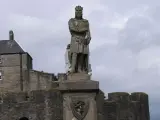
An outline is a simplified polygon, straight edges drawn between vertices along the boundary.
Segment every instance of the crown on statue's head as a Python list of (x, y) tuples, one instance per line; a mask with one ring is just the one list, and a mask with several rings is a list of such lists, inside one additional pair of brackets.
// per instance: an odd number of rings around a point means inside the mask
[(78, 6), (75, 7), (75, 10), (78, 11), (82, 11), (83, 9), (83, 7), (82, 7), (78, 5)]

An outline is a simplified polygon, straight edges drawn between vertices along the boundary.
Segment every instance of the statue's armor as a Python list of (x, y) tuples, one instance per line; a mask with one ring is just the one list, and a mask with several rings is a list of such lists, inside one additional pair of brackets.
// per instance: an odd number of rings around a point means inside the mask
[[(71, 58), (69, 57), (71, 57), (70, 53), (70, 49), (66, 49), (65, 56), (65, 62), (66, 68), (65, 66), (66, 70), (66, 74), (67, 73), (71, 72)], [(88, 73), (91, 77), (92, 73), (92, 70), (89, 57), (88, 56)], [(87, 55), (89, 56), (89, 54)]]
[(69, 21), (69, 29), (71, 34), (71, 38), (70, 49), (72, 53), (77, 53), (88, 54), (89, 50), (89, 48), (88, 44), (85, 43), (88, 43), (88, 39), (85, 39), (86, 35), (89, 30), (89, 24), (88, 20), (83, 19), (79, 20), (75, 19), (76, 18), (71, 18)]

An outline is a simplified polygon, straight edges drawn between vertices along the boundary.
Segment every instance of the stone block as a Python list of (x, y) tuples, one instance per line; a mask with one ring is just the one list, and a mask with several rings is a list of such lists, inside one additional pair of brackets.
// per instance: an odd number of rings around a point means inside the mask
[(73, 73), (75, 74), (70, 74), (67, 76), (67, 80), (75, 81), (84, 80), (90, 80), (90, 75), (89, 75), (85, 73)]
[(99, 88), (99, 82), (97, 81), (87, 80), (89, 81), (84, 80), (76, 81), (71, 81), (67, 80), (67, 81), (60, 82), (59, 85), (59, 89), (62, 90), (82, 90), (80, 91), (87, 90), (98, 90)]
[(141, 119), (146, 120), (150, 120), (149, 105), (148, 94), (141, 92), (133, 92), (135, 93), (131, 93), (131, 99), (135, 101), (139, 101), (140, 103), (140, 108), (141, 112), (140, 110), (141, 117), (140, 115)]
[(62, 81), (67, 80), (67, 76), (66, 73), (58, 73), (58, 75), (57, 76), (59, 81)]
[[(85, 93), (69, 93), (63, 94), (64, 101), (63, 102), (63, 120), (75, 120), (79, 119), (88, 120), (97, 120), (98, 115), (97, 114), (96, 102), (95, 100), (96, 94), (94, 93), (87, 93), (83, 92)], [(79, 114), (79, 110), (85, 111), (81, 114)]]

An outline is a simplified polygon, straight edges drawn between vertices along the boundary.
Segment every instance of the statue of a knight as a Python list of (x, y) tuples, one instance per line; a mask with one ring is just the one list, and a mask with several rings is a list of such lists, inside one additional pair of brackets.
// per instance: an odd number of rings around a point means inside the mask
[(88, 20), (84, 19), (83, 18), (83, 7), (79, 6), (76, 6), (75, 9), (75, 18), (71, 18), (68, 23), (69, 24), (69, 28), (71, 35), (70, 49), (71, 55), (71, 73), (88, 73), (88, 65), (89, 49), (89, 45), (91, 38), (89, 26), (89, 24)]

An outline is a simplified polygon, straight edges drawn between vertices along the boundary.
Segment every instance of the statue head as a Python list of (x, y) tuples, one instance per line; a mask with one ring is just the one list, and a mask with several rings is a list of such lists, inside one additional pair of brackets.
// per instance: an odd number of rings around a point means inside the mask
[(82, 7), (78, 5), (78, 6), (75, 7), (75, 18), (80, 19), (82, 19), (83, 15), (83, 7)]

